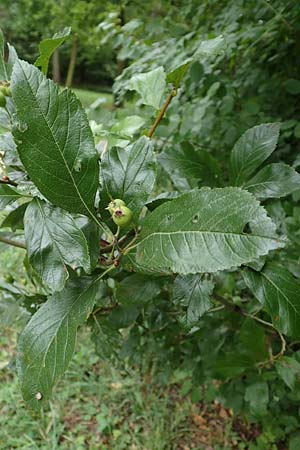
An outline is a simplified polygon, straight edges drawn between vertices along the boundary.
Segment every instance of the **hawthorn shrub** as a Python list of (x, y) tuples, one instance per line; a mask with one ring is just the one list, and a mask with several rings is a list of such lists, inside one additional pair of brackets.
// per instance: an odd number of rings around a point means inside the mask
[[(19, 59), (12, 46), (8, 45), (8, 58), (4, 58), (4, 44), (1, 36), (0, 73), (2, 101), (0, 146), (3, 176), (0, 185), (0, 207), (7, 214), (1, 225), (0, 241), (26, 250), (24, 262), (29, 284), (21, 287), (12, 280), (1, 280), (2, 304), (13, 304), (26, 314), (27, 323), (19, 338), (17, 364), (21, 390), (28, 409), (39, 410), (48, 404), (54, 386), (66, 370), (73, 354), (78, 326), (88, 325), (98, 356), (139, 366), (161, 383), (167, 383), (174, 370), (188, 371), (192, 379), (188, 388), (195, 400), (216, 398), (239, 413), (245, 412), (254, 420), (268, 419), (269, 424), (282, 419), (276, 439), (298, 429), (296, 417), (287, 424), (288, 415), (297, 415), (296, 403), (299, 398), (300, 353), (299, 206), (300, 175), (295, 168), (283, 162), (270, 162), (280, 136), (280, 122), (261, 123), (246, 130), (233, 145), (229, 158), (217, 157), (197, 144), (186, 135), (174, 142), (182, 122), (175, 109), (181, 100), (180, 91), (185, 76), (185, 85), (200, 56), (215, 59), (222, 51), (223, 36), (204, 41), (184, 62), (176, 58), (167, 72), (161, 65), (149, 71), (131, 74), (122, 89), (135, 91), (138, 96), (137, 114), (96, 122), (99, 104), (89, 109), (90, 121), (72, 90), (62, 89), (47, 78), (48, 61), (55, 48), (66, 39), (70, 30), (40, 44), (41, 55), (34, 66)], [(163, 130), (167, 119), (173, 146), (165, 144)], [(191, 117), (186, 112), (184, 130)], [(193, 112), (193, 127), (197, 118)], [(199, 384), (207, 388), (200, 392)]]

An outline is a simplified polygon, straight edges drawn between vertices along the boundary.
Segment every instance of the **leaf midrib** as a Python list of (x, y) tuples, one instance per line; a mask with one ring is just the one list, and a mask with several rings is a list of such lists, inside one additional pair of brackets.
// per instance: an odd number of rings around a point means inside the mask
[[(33, 97), (34, 101), (35, 102), (40, 113), (45, 122), (47, 127), (50, 131), (54, 143), (58, 150), (58, 151), (62, 158), (65, 166), (68, 172), (72, 182), (73, 186), (74, 186), (79, 198), (87, 211), (92, 217), (94, 217), (93, 213), (92, 213), (82, 197), (79, 190), (78, 189), (72, 174), (66, 161), (63, 153), (60, 148), (59, 144), (56, 140), (52, 130), (48, 122), (46, 117), (41, 109), (36, 96), (31, 86), (24, 70), (21, 64), (19, 62), (19, 67), (20, 67), (26, 80)], [(68, 105), (68, 131), (69, 129), (69, 124), (70, 120), (69, 111), (69, 102)], [(57, 98), (59, 98), (60, 94), (59, 95), (58, 93)], [(49, 100), (49, 105), (50, 103), (50, 98)], [(49, 86), (49, 82), (48, 80), (48, 84)], [(49, 93), (50, 95), (50, 91), (49, 89)]]

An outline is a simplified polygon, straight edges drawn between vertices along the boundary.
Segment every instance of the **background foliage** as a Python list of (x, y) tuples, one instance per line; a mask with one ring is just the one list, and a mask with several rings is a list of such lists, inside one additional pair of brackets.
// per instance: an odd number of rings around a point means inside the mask
[[(7, 18), (3, 26), (8, 38), (16, 47), (21, 58), (34, 62), (38, 55), (38, 41), (67, 26), (73, 27), (72, 36), (60, 49), (61, 73), (65, 73), (74, 39), (79, 41), (75, 80), (104, 86), (113, 82), (114, 107), (104, 108), (101, 100), (88, 106), (87, 112), (98, 150), (109, 149), (102, 158), (100, 214), (112, 225), (104, 210), (111, 197), (124, 198), (137, 217), (145, 203), (155, 213), (142, 222), (142, 242), (137, 249), (137, 261), (129, 254), (123, 264), (126, 271), (139, 262), (151, 271), (167, 267), (159, 251), (147, 260), (142, 256), (159, 247), (151, 228), (165, 217), (191, 211), (192, 228), (185, 230), (187, 236), (196, 227), (217, 223), (220, 215), (225, 223), (234, 201), (247, 205), (247, 212), (240, 217), (246, 227), (257, 216), (261, 217), (260, 238), (267, 232), (276, 242), (268, 245), (268, 251), (277, 247), (277, 239), (287, 238), (284, 249), (258, 261), (256, 257), (267, 252), (265, 241), (260, 253), (251, 249), (252, 266), (241, 272), (231, 268), (242, 263), (234, 241), (230, 243), (225, 265), (220, 264), (223, 254), (221, 242), (208, 242), (212, 255), (210, 265), (208, 255), (189, 253), (186, 263), (182, 259), (162, 277), (154, 278), (138, 273), (131, 275), (122, 271), (101, 283), (101, 297), (96, 302), (95, 314), (88, 322), (97, 353), (120, 367), (133, 367), (160, 385), (170, 385), (177, 370), (185, 373), (184, 394), (190, 394), (194, 402), (210, 402), (213, 398), (260, 429), (260, 435), (249, 448), (299, 448), (299, 377), (300, 373), (299, 268), (299, 209), (300, 187), (298, 174), (300, 125), (298, 118), (300, 85), (300, 77), (298, 64), (300, 12), (296, 1), (166, 1), (143, 5), (139, 2), (107, 2), (100, 7), (94, 2), (58, 2), (41, 4), (37, 1), (23, 0), (2, 6)], [(5, 320), (14, 315), (26, 321), (34, 298), (43, 303), (47, 294), (63, 286), (69, 276), (63, 271), (52, 281), (34, 259), (35, 250), (28, 249), (27, 272), (21, 275), (21, 285), (4, 273), (2, 300)], [(216, 211), (203, 210), (199, 203), (210, 204), (209, 190), (194, 198), (191, 190), (206, 187), (240, 186), (255, 195), (263, 204), (276, 229), (246, 191), (218, 205)], [(177, 92), (155, 132), (154, 146), (157, 163), (157, 177), (154, 185), (152, 146), (141, 136), (151, 128), (158, 110), (174, 87)], [(22, 235), (25, 199), (6, 206), (4, 232), (10, 224)], [(139, 156), (144, 164), (137, 190), (130, 182), (118, 183), (123, 178), (122, 167), (128, 167), (127, 175), (131, 181)], [(87, 242), (94, 230), (84, 231), (84, 224), (70, 215), (68, 226), (76, 231), (76, 239)], [(64, 263), (89, 270), (81, 244), (81, 254), (69, 256), (63, 249)], [(60, 212), (35, 199), (29, 206), (34, 211), (40, 203), (45, 223)], [(32, 165), (27, 171), (41, 192), (56, 205), (65, 207), (43, 190)], [(14, 99), (21, 120), (24, 95), (15, 91)], [(190, 260), (199, 264), (192, 272), (214, 272), (223, 268), (227, 271), (201, 275), (190, 273)], [(82, 207), (72, 201), (73, 212), (83, 213)], [(21, 127), (14, 133), (18, 140), (24, 133)], [(179, 199), (163, 203), (183, 193), (187, 193)], [(25, 235), (30, 232), (25, 216)], [(181, 238), (174, 245), (181, 249)], [(153, 186), (152, 198), (146, 195)], [(17, 165), (4, 159), (5, 165)], [(59, 13), (68, 9), (70, 16)], [(247, 162), (249, 147), (252, 158)], [(180, 273), (174, 281), (173, 272)], [(42, 275), (44, 284), (38, 282)]]

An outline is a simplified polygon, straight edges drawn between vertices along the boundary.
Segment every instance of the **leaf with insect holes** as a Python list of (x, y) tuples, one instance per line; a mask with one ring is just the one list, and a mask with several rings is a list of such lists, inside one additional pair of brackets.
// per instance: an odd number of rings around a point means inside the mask
[(238, 188), (228, 188), (205, 189), (191, 191), (161, 205), (144, 219), (141, 233), (136, 248), (136, 257), (137, 263), (144, 267), (158, 272), (187, 274), (205, 272), (214, 272), (240, 266), (268, 253), (272, 250), (283, 247), (285, 241), (276, 235), (274, 224), (258, 201), (248, 192)]

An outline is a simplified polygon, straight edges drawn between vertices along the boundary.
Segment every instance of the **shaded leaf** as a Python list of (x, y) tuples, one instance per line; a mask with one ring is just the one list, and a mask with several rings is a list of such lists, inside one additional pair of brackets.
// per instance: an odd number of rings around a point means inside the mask
[[(279, 240), (275, 232), (275, 226), (264, 210), (251, 194), (238, 188), (204, 189), (189, 192), (163, 204), (146, 217), (137, 247), (137, 263), (156, 272), (177, 273), (183, 274), (205, 272), (213, 272), (239, 266), (255, 259), (273, 249), (283, 247), (284, 241)], [(244, 232), (246, 225), (251, 229)]]
[(249, 402), (250, 408), (251, 413), (256, 416), (262, 416), (266, 411), (269, 400), (269, 393), (268, 384), (264, 381), (260, 381), (262, 382), (257, 382), (249, 386), (247, 386), (245, 394), (245, 401)]
[(274, 263), (268, 263), (261, 272), (256, 272), (250, 269), (246, 269), (243, 273), (245, 281), (248, 287), (263, 306), (266, 311), (270, 314), (274, 327), (284, 334), (299, 337), (300, 335), (300, 283), (299, 279), (294, 278), (292, 274), (286, 269)]
[(8, 185), (2, 184), (0, 184), (0, 208), (4, 209), (4, 207), (22, 197), (22, 196), (17, 190), (12, 187)]
[(94, 145), (93, 137), (84, 111), (78, 100), (70, 90), (65, 90), (59, 93), (59, 88), (51, 80), (47, 80), (43, 74), (35, 67), (23, 61), (18, 60), (14, 67), (11, 84), (12, 94), (17, 113), (17, 121), (13, 132), (19, 155), (31, 179), (41, 192), (50, 202), (71, 212), (80, 213), (94, 217), (94, 203), (99, 177), (98, 157)]
[(135, 274), (127, 277), (118, 284), (116, 291), (116, 297), (118, 302), (126, 304), (129, 303), (136, 303), (143, 304), (148, 301), (153, 299), (159, 295), (161, 288), (161, 284), (158, 279), (155, 279), (138, 274)]
[(27, 202), (19, 206), (15, 209), (10, 212), (5, 218), (1, 224), (1, 228), (11, 228), (13, 232), (14, 231), (18, 229), (24, 229), (24, 215), (27, 207), (29, 203)]
[(203, 314), (212, 307), (211, 297), (214, 287), (212, 280), (206, 279), (202, 279), (200, 275), (196, 274), (197, 275), (177, 276), (174, 283), (173, 294), (173, 300), (175, 304), (180, 305), (187, 308), (184, 316), (180, 318), (180, 321), (186, 330), (188, 330), (195, 326)]
[(275, 150), (279, 136), (280, 124), (278, 123), (269, 123), (256, 126), (246, 131), (236, 143), (232, 149), (230, 162), (231, 166), (232, 179), (236, 185), (239, 185), (248, 180), (248, 179), (254, 172), (271, 154)]
[(279, 198), (290, 194), (300, 188), (300, 174), (288, 165), (281, 163), (277, 163), (268, 165), (259, 171), (255, 176), (245, 183), (243, 184), (243, 188), (245, 188), (255, 195), (259, 199), (263, 200), (267, 198)]
[(214, 186), (218, 185), (221, 178), (221, 171), (217, 160), (207, 152), (203, 150), (196, 150), (193, 145), (187, 142), (184, 142), (179, 145), (173, 146), (159, 154), (158, 161), (162, 166), (166, 172), (172, 176), (172, 181), (177, 185), (176, 178), (181, 178), (185, 179), (191, 188), (198, 187), (200, 180), (203, 185)]
[(146, 73), (141, 73), (133, 76), (130, 81), (129, 89), (137, 91), (141, 98), (143, 104), (151, 106), (159, 110), (166, 86), (166, 75), (162, 66), (158, 68)]
[(126, 204), (137, 216), (151, 194), (155, 180), (156, 172), (155, 156), (153, 150), (153, 145), (147, 137), (141, 137), (132, 145), (124, 149), (113, 148), (105, 152), (101, 164), (101, 182), (103, 190), (107, 197), (107, 203), (112, 199), (119, 198), (124, 200)]
[(40, 54), (38, 58), (35, 63), (35, 66), (40, 68), (44, 75), (47, 75), (48, 69), (49, 61), (54, 51), (61, 45), (62, 45), (66, 38), (70, 35), (71, 29), (70, 27), (67, 27), (62, 31), (54, 34), (52, 38), (47, 38), (41, 41), (39, 45), (39, 50)]
[(51, 396), (52, 390), (55, 384), (67, 368), (74, 351), (77, 329), (88, 317), (92, 310), (98, 287), (99, 278), (84, 278), (71, 280), (62, 292), (54, 294), (33, 316), (23, 331), (19, 339), (17, 363), (20, 383), (23, 397), (29, 408), (37, 410), (47, 403)]
[(297, 387), (299, 387), (300, 379), (300, 364), (295, 358), (284, 356), (277, 361), (276, 360), (275, 365), (277, 372), (279, 375), (290, 389), (293, 390)]
[(83, 267), (86, 272), (89, 272), (91, 267), (88, 245), (84, 234), (71, 215), (42, 201), (36, 199), (31, 202), (26, 211), (24, 219), (26, 244), (30, 263), (46, 285), (50, 288), (52, 292), (59, 291), (63, 289), (65, 283), (69, 276), (66, 264), (74, 270), (79, 267)]
[(174, 88), (179, 88), (182, 80), (192, 60), (188, 60), (173, 70), (169, 73), (167, 75), (166, 82), (169, 83), (173, 84)]

